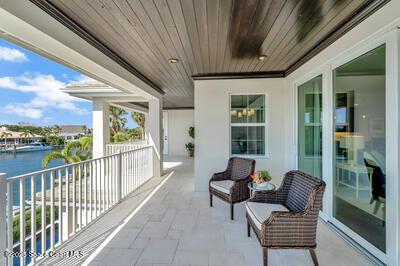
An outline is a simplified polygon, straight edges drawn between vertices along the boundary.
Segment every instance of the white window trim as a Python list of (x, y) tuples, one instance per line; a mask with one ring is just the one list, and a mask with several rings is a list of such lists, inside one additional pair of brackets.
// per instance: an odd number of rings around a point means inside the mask
[[(254, 92), (256, 93), (247, 92), (249, 93), (228, 93), (228, 105), (229, 129), (229, 133), (228, 137), (229, 143), (229, 153), (230, 157), (234, 156), (238, 156), (246, 158), (261, 159), (268, 159), (270, 156), (269, 152), (268, 137), (268, 123), (267, 125), (268, 117), (268, 93), (260, 93)], [(232, 124), (231, 117), (231, 97), (240, 95), (264, 95), (264, 123), (236, 123)], [(231, 132), (232, 126), (264, 126), (264, 154), (232, 154), (232, 143)]]

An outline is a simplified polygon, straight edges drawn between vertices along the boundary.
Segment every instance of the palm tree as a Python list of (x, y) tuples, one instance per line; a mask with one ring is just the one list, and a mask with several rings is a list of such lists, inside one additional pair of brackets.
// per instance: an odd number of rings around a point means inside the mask
[(51, 136), (52, 132), (52, 128), (50, 127), (44, 127), (42, 130), (42, 134), (45, 136), (47, 144), (48, 142), (49, 144), (49, 137)]
[(19, 136), (24, 137), (25, 141), (25, 144), (29, 143), (29, 136), (35, 137), (33, 136), (35, 136), (33, 132), (32, 131), (28, 129), (24, 129), (22, 133), (19, 134), (21, 135)]
[(109, 110), (110, 112), (110, 120), (112, 133), (113, 135), (119, 132), (124, 128), (127, 123), (127, 121), (126, 117), (123, 116), (127, 115), (127, 112), (123, 109), (118, 107), (112, 106), (111, 105)]
[(127, 136), (129, 140), (136, 140), (141, 139), (142, 135), (141, 135), (142, 133), (139, 127), (138, 128), (128, 129), (127, 132)]
[(2, 132), (0, 136), (0, 139), (4, 139), (5, 141), (5, 146), (7, 146), (7, 141), (8, 137), (12, 136), (13, 135), (9, 132)]
[(126, 133), (120, 132), (117, 133), (113, 135), (115, 136), (112, 137), (112, 141), (115, 143), (123, 142), (127, 140), (127, 138), (125, 134)]
[(131, 117), (136, 123), (138, 125), (140, 129), (141, 137), (139, 138), (143, 139), (144, 137), (144, 133), (145, 119), (145, 115), (141, 113), (137, 112), (132, 112), (131, 115)]
[(83, 135), (86, 135), (87, 133), (87, 126), (86, 125), (82, 125), (81, 128), (81, 129), (83, 133)]
[(52, 129), (52, 133), (56, 136), (58, 136), (60, 133), (62, 129), (59, 125), (53, 125)]
[(61, 151), (53, 151), (44, 157), (42, 161), (42, 167), (45, 168), (49, 165), (51, 161), (56, 160), (63, 160), (65, 164), (75, 163), (86, 160), (91, 158), (92, 154), (92, 149), (93, 141), (91, 137), (84, 137), (79, 141), (72, 141), (67, 144), (65, 148)]

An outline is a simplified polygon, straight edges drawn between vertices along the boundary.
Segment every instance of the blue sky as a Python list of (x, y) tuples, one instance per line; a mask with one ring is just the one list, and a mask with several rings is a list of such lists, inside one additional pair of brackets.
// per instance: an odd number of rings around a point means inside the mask
[[(0, 39), (0, 124), (16, 124), (19, 122), (27, 122), (31, 124), (42, 126), (58, 124), (61, 125), (86, 125), (92, 128), (91, 102), (76, 98), (62, 93), (59, 89), (69, 83), (88, 80), (89, 78), (73, 70), (4, 40)], [(136, 127), (136, 125), (132, 120), (128, 118), (128, 127)]]

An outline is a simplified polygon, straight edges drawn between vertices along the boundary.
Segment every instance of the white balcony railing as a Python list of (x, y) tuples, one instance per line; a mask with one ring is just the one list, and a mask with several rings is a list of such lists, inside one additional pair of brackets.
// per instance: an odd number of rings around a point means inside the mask
[(134, 141), (130, 141), (118, 143), (114, 143), (106, 144), (106, 155), (109, 155), (117, 153), (119, 151), (123, 152), (125, 151), (137, 149), (148, 145), (148, 141), (146, 140), (136, 140)]
[[(90, 224), (153, 176), (153, 146), (145, 146), (133, 150), (120, 152), (103, 157), (8, 178), (0, 173), (0, 249), (20, 254), (19, 258), (2, 256), (0, 260), (1, 265), (18, 265), (35, 264), (44, 256), (31, 256), (26, 254), (47, 254), (60, 246), (71, 237)], [(18, 239), (14, 239), (14, 235), (19, 235)]]

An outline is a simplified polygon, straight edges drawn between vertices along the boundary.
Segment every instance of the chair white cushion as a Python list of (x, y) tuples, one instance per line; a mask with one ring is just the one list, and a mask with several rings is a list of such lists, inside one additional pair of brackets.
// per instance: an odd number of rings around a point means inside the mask
[(247, 202), (246, 205), (246, 211), (248, 215), (260, 231), (261, 229), (261, 224), (267, 220), (273, 211), (289, 211), (286, 207), (280, 204), (258, 203), (260, 202)]
[(227, 194), (230, 194), (230, 188), (234, 185), (234, 181), (230, 180), (224, 180), (220, 181), (212, 181), (210, 185), (213, 188)]

